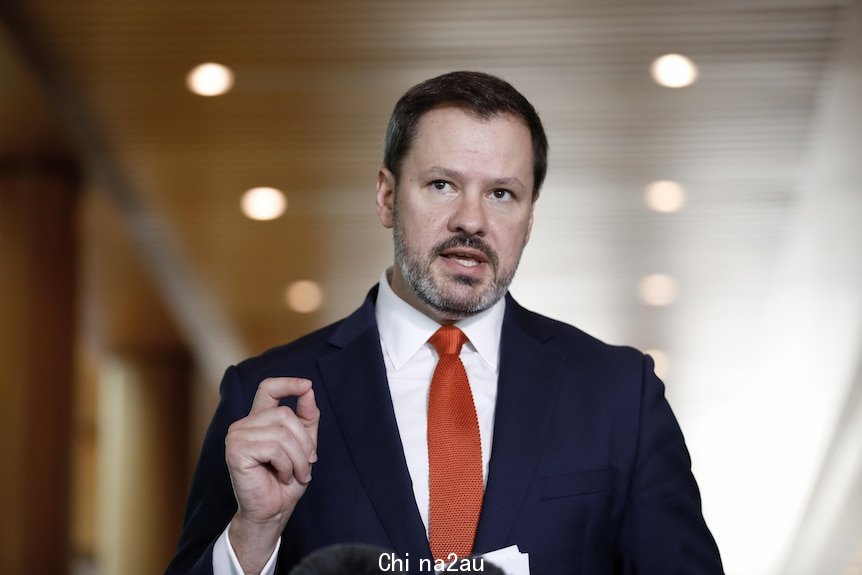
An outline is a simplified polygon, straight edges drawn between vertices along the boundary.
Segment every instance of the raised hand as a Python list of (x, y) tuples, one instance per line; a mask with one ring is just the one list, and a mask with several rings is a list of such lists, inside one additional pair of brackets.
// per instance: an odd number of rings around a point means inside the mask
[[(263, 379), (258, 388), (249, 415), (230, 426), (226, 439), (226, 459), (238, 508), (230, 527), (230, 542), (244, 571), (259, 572), (270, 557), (279, 537), (295, 507), (311, 480), (312, 465), (317, 459), (316, 451), (319, 413), (310, 381), (306, 379), (282, 377)], [(279, 401), (287, 397), (298, 397), (296, 412), (287, 406), (279, 406)]]

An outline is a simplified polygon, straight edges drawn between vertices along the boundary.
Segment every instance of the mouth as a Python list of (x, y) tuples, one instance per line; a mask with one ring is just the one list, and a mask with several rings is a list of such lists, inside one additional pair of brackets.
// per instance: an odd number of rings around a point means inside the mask
[(488, 263), (488, 257), (481, 251), (476, 249), (463, 247), (456, 247), (441, 251), (439, 255), (444, 258), (465, 268), (475, 268), (483, 264)]

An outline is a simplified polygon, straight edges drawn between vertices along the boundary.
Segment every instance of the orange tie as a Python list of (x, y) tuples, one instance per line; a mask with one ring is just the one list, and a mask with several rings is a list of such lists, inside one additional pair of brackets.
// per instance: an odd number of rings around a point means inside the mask
[(429, 537), (433, 558), (448, 560), (451, 552), (461, 558), (468, 556), (472, 549), (484, 491), (480, 436), (477, 416), (465, 368), (459, 356), (461, 348), (468, 339), (460, 329), (451, 325), (442, 327), (428, 340), (437, 350), (439, 358), (431, 383), (428, 411), (429, 492), (430, 502)]

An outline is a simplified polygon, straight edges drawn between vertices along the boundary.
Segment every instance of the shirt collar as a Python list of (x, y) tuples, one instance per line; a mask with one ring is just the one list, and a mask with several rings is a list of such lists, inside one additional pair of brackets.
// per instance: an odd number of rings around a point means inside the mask
[[(375, 314), (382, 343), (394, 368), (399, 369), (404, 366), (440, 327), (438, 323), (403, 300), (390, 288), (387, 269), (381, 275), (375, 310)], [(465, 334), (469, 340), (467, 345), (471, 345), (490, 368), (496, 371), (498, 367), (500, 340), (505, 307), (505, 298), (501, 298), (492, 306), (486, 310), (455, 323)]]

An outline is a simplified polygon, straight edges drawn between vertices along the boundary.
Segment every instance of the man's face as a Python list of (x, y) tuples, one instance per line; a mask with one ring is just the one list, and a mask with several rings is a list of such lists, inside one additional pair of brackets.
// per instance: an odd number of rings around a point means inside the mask
[(531, 230), (533, 211), (533, 152), (530, 132), (522, 120), (507, 113), (483, 121), (461, 107), (444, 106), (430, 110), (420, 119), (411, 149), (403, 163), (397, 191), (393, 174), (383, 167), (378, 174), (377, 197), (378, 214), (384, 226), (394, 228), (395, 265), (391, 283), (396, 294), (427, 315), (441, 322), (455, 321), (489, 308), (504, 295), (512, 279)]

